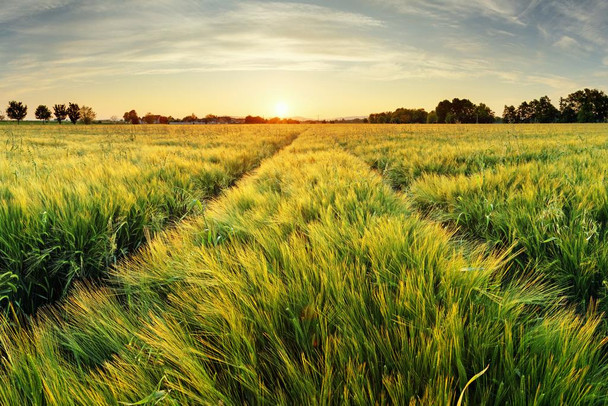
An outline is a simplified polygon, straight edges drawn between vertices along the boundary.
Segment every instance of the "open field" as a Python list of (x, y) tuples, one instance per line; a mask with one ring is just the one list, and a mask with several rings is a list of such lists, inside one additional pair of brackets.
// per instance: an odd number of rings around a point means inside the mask
[(19, 126), (0, 126), (0, 290), (15, 306), (28, 312), (63, 295), (75, 279), (105, 276), (108, 267), (124, 256), (135, 251), (143, 241), (171, 223), (200, 208), (201, 203), (233, 184), (236, 180), (293, 139), (296, 129), (278, 129), (263, 132), (252, 127), (234, 127), (215, 130), (208, 129), (98, 126), (81, 127), (37, 125)]
[[(22, 280), (44, 291), (53, 279), (53, 292), (63, 291), (78, 280), (62, 302), (40, 310), (28, 321), (5, 314), (0, 331), (0, 404), (418, 404), (571, 405), (608, 404), (607, 322), (601, 311), (608, 310), (608, 191), (605, 178), (608, 167), (608, 125), (372, 126), (318, 126), (197, 127), (82, 127), (4, 126), (0, 167), (0, 269), (18, 276), (16, 293), (10, 289), (14, 278), (6, 278), (7, 302), (39, 304)], [(192, 203), (215, 197), (207, 206)]]

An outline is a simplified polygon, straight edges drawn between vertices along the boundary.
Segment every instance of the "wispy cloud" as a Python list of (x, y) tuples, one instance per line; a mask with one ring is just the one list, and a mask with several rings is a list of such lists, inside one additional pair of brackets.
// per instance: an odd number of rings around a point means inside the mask
[(586, 78), (605, 76), (608, 42), (608, 2), (601, 0), (515, 0), (506, 2), (497, 0), (335, 0), (248, 1), (226, 0), (105, 0), (22, 0), (18, 2), (4, 2), (0, 10), (0, 90), (12, 97), (42, 89), (77, 87), (88, 83), (102, 83), (163, 75), (170, 79), (192, 74), (201, 77), (210, 72), (298, 72), (316, 74), (319, 79), (333, 73), (349, 80), (367, 83), (371, 87), (380, 82), (423, 82), (430, 85), (440, 80), (466, 84), (477, 90), (480, 79), (489, 84), (555, 89), (587, 84)]
[[(364, 63), (373, 58), (367, 51), (373, 43), (364, 32), (383, 26), (381, 21), (361, 14), (347, 12), (320, 6), (296, 3), (262, 2), (234, 3), (232, 8), (218, 8), (211, 2), (180, 1), (147, 3), (132, 0), (124, 2), (111, 1), (101, 4), (90, 2), (70, 3), (57, 1), (44, 4), (34, 24), (23, 17), (35, 7), (32, 1), (22, 9), (16, 7), (0, 11), (0, 21), (7, 21), (7, 33), (0, 37), (0, 49), (12, 49), (11, 53), (3, 54), (5, 63), (0, 69), (0, 76), (3, 86), (17, 85), (46, 86), (93, 77), (121, 74), (172, 73), (209, 70), (320, 70), (331, 69), (343, 63)], [(53, 15), (51, 10), (64, 7), (64, 13)]]

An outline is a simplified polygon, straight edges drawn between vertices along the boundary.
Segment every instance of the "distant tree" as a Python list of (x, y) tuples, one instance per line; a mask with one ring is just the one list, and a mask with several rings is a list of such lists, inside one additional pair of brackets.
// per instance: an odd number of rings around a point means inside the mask
[(390, 115), (389, 122), (397, 124), (419, 124), (426, 123), (428, 114), (424, 109), (410, 109), (400, 108), (391, 113), (386, 113)]
[(0, 122), (5, 120), (6, 117), (5, 116), (3, 113), (0, 113)]
[(457, 123), (477, 123), (476, 109), (476, 105), (467, 99), (460, 99), (456, 98), (452, 100), (452, 106), (451, 111), (454, 116), (454, 121)]
[(452, 103), (448, 100), (442, 100), (437, 106), (435, 110), (437, 117), (437, 122), (441, 124), (446, 123), (446, 119), (452, 108)]
[(130, 110), (132, 111), (126, 112), (124, 113), (123, 118), (126, 123), (130, 123), (136, 125), (136, 124), (140, 124), (140, 120), (135, 110)]
[(82, 122), (86, 125), (92, 124), (96, 117), (96, 114), (91, 107), (86, 106), (82, 106), (80, 109), (80, 118)]
[(446, 100), (441, 101), (435, 109), (438, 123), (461, 123), (494, 122), (495, 119), (494, 114), (486, 105), (482, 104), (478, 106), (473, 103), (468, 99), (464, 99), (454, 98), (452, 101)]
[(252, 116), (248, 115), (245, 119), (245, 124), (262, 124), (266, 123), (266, 120), (263, 118), (259, 116)]
[(517, 110), (513, 105), (509, 106), (505, 105), (503, 113), (503, 122), (509, 124), (513, 124), (518, 122), (517, 111)]
[(564, 98), (560, 98), (560, 122), (567, 123), (573, 123), (577, 121), (577, 113), (569, 102)]
[(69, 118), (71, 122), (75, 125), (80, 118), (80, 108), (78, 104), (72, 103), (70, 102), (67, 109), (67, 113)]
[(550, 98), (548, 96), (544, 96), (537, 100), (533, 100), (530, 104), (533, 110), (533, 122), (544, 123), (553, 123), (558, 121), (560, 115), (559, 111), (551, 102)]
[(26, 117), (27, 113), (27, 106), (20, 102), (14, 101), (10, 101), (8, 106), (6, 110), (6, 114), (10, 119), (17, 120), (18, 124)]
[(438, 118), (437, 114), (434, 109), (433, 111), (430, 112), (427, 117), (427, 123), (430, 124), (435, 124), (438, 122)]
[(485, 124), (491, 124), (495, 122), (496, 118), (494, 112), (487, 106), (483, 103), (481, 103), (475, 107), (476, 123)]
[(562, 121), (569, 122), (577, 121), (582, 123), (587, 122), (604, 122), (608, 120), (608, 96), (602, 91), (595, 89), (591, 89), (585, 88), (584, 90), (580, 90), (571, 94), (566, 98), (560, 100), (560, 109), (562, 117)]
[(45, 123), (50, 119), (52, 115), (50, 110), (49, 110), (47, 106), (43, 105), (39, 105), (36, 110), (35, 113), (35, 117), (40, 120), (42, 120), (44, 124)]
[(144, 116), (142, 117), (142, 121), (147, 124), (152, 124), (156, 123), (158, 116), (156, 115), (154, 115), (150, 112), (149, 112)]
[(110, 117), (110, 121), (113, 123), (117, 123), (119, 120), (119, 118), (115, 115), (114, 115)]
[(65, 120), (68, 114), (65, 104), (55, 104), (53, 107), (53, 113), (55, 116), (59, 124), (61, 124), (61, 122)]
[(212, 114), (207, 114), (203, 120), (203, 122), (208, 123), (216, 123), (218, 122), (218, 118), (217, 116)]
[(448, 124), (453, 124), (457, 123), (456, 117), (452, 111), (449, 111), (446, 116), (445, 119), (445, 123)]
[(370, 114), (368, 120), (370, 123), (377, 124), (389, 123), (391, 119), (391, 114), (393, 113), (387, 112), (389, 113), (384, 112), (386, 113), (378, 113)]
[(158, 120), (159, 124), (168, 124), (169, 122), (169, 118), (165, 116), (159, 116)]
[(199, 120), (197, 116), (193, 113), (192, 114), (187, 116), (182, 119), (183, 122), (197, 122)]
[(168, 116), (167, 119), (168, 123), (174, 122), (177, 120), (174, 117), (170, 116)]
[(533, 109), (527, 101), (523, 101), (517, 109), (516, 112), (516, 122), (521, 123), (528, 123), (532, 122), (534, 110)]

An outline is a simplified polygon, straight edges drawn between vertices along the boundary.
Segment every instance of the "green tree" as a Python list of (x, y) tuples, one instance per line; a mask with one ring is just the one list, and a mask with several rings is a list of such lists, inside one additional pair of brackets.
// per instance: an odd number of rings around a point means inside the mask
[(96, 114), (91, 107), (87, 106), (82, 106), (80, 109), (80, 118), (82, 122), (86, 125), (92, 124), (93, 120), (95, 120), (96, 116)]
[(488, 106), (483, 103), (481, 103), (475, 107), (476, 123), (487, 124), (491, 124), (495, 122), (496, 118), (494, 113)]
[(433, 111), (430, 112), (427, 117), (427, 123), (430, 124), (435, 124), (438, 122), (438, 118), (437, 114), (434, 109)]
[(571, 94), (566, 98), (560, 100), (560, 108), (562, 121), (567, 122), (604, 122), (608, 120), (608, 96), (602, 91), (595, 89), (591, 89), (585, 88), (584, 90), (580, 90)]
[(18, 124), (26, 117), (27, 113), (27, 105), (25, 105), (21, 102), (14, 101), (10, 101), (8, 106), (6, 110), (7, 115), (10, 119), (17, 120)]
[(521, 103), (516, 112), (516, 116), (517, 118), (516, 122), (521, 123), (528, 123), (532, 122), (534, 110), (533, 109), (527, 101), (525, 101)]
[(66, 105), (64, 104), (55, 104), (53, 107), (53, 113), (55, 116), (59, 124), (66, 119), (67, 115), (68, 115)]
[(447, 123), (446, 119), (452, 108), (452, 103), (448, 100), (442, 100), (437, 106), (435, 110), (437, 117), (437, 122), (441, 124), (446, 123)]
[(517, 123), (517, 116), (516, 109), (513, 105), (509, 106), (505, 106), (503, 112), (503, 122), (506, 123), (510, 124)]
[(45, 123), (51, 118), (51, 112), (46, 105), (39, 105), (36, 110), (35, 113), (35, 117), (40, 120), (42, 120), (44, 124)]
[(477, 123), (476, 106), (470, 100), (466, 99), (460, 99), (456, 98), (452, 100), (452, 106), (451, 111), (454, 117), (454, 121), (457, 123)]
[(67, 114), (71, 122), (75, 125), (80, 118), (80, 108), (78, 104), (72, 103), (70, 102), (67, 109)]
[(559, 111), (551, 102), (550, 98), (548, 96), (544, 96), (539, 99), (531, 102), (534, 112), (534, 122), (543, 123), (550, 123), (557, 122), (559, 118)]

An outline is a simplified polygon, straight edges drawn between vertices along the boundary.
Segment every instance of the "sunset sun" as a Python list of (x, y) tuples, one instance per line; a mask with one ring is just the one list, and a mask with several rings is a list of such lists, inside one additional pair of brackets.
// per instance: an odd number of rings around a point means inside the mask
[(284, 102), (280, 102), (276, 104), (275, 109), (275, 114), (280, 118), (286, 118), (287, 115), (289, 111), (289, 106)]

